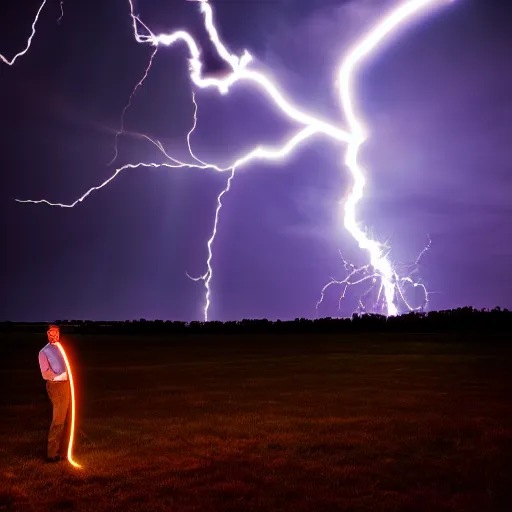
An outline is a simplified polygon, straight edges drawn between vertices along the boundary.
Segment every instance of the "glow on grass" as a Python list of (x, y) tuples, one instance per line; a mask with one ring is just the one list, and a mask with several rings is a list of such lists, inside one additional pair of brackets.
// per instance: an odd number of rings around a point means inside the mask
[(72, 455), (73, 448), (75, 428), (76, 412), (76, 398), (75, 393), (74, 382), (71, 367), (65, 351), (63, 347), (60, 342), (56, 342), (55, 345), (60, 352), (63, 358), (65, 363), (69, 381), (71, 392), (71, 421), (69, 439), (67, 454), (67, 459), (71, 465), (77, 468), (81, 467), (77, 462), (73, 460), (73, 453)]

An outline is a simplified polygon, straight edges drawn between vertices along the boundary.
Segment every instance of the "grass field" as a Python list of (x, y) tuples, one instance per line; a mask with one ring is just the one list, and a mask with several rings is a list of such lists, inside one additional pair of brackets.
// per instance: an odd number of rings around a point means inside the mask
[(46, 437), (51, 411), (37, 363), (37, 352), (45, 343), (44, 335), (2, 335), (0, 409), (0, 510), (103, 510), (240, 511), (475, 511), (512, 510), (512, 349), (494, 342), (468, 343), (424, 335), (316, 336), (267, 339), (255, 337), (217, 339), (205, 335), (194, 339), (147, 339), (104, 337), (63, 337), (77, 370), (79, 419), (76, 458), (83, 466), (79, 471), (66, 463), (48, 464), (44, 462)]

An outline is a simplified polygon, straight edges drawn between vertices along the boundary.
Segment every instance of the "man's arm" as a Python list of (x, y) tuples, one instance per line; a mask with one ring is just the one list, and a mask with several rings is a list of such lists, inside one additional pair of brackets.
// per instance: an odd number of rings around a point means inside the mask
[(45, 380), (53, 380), (56, 376), (55, 371), (54, 373), (49, 363), (47, 356), (42, 352), (40, 352), (39, 355), (39, 362), (42, 375)]

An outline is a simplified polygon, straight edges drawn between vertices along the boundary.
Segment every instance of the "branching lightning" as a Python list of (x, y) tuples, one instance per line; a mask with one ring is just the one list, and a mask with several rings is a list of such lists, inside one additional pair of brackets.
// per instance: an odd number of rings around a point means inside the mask
[[(325, 298), (327, 291), (333, 287), (341, 289), (338, 301), (338, 310), (340, 310), (342, 302), (345, 298), (349, 287), (365, 283), (369, 284), (367, 290), (358, 296), (357, 313), (384, 313), (386, 309), (384, 290), (384, 284), (378, 271), (370, 264), (358, 267), (346, 260), (340, 252), (340, 256), (346, 276), (342, 279), (331, 278), (329, 282), (323, 287), (316, 305), (317, 313)], [(399, 301), (409, 311), (423, 311), (428, 307), (430, 293), (421, 281), (415, 281), (412, 277), (418, 270), (421, 261), (424, 255), (430, 248), (432, 243), (430, 237), (427, 244), (422, 250), (413, 264), (404, 265), (404, 272), (394, 271), (396, 278), (395, 285)], [(408, 285), (422, 290), (423, 300), (419, 306), (412, 306), (407, 299), (404, 289)], [(383, 257), (388, 257), (389, 249), (385, 243), (382, 247), (387, 249)], [(370, 299), (370, 306), (365, 302)], [(399, 268), (396, 263), (393, 268)]]
[[(376, 284), (379, 276), (377, 272), (371, 272), (369, 264), (361, 267), (357, 267), (351, 263), (347, 262), (340, 251), (340, 256), (346, 273), (346, 277), (340, 280), (332, 277), (330, 281), (322, 288), (320, 298), (316, 305), (317, 310), (323, 302), (325, 297), (327, 290), (333, 286), (338, 286), (342, 288), (338, 303), (338, 310), (340, 310), (342, 301), (345, 297), (347, 290), (350, 286), (359, 284), (367, 281), (371, 281), (373, 287)], [(363, 305), (361, 296), (358, 302), (361, 308)]]
[[(337, 75), (338, 81), (340, 105), (348, 126), (348, 130), (341, 129), (334, 124), (318, 118), (296, 107), (280, 90), (273, 80), (261, 72), (250, 68), (252, 57), (247, 50), (240, 56), (230, 53), (221, 41), (213, 20), (213, 11), (208, 0), (199, 0), (199, 5), (210, 41), (221, 59), (231, 68), (231, 72), (220, 78), (203, 75), (200, 49), (191, 35), (182, 29), (169, 34), (154, 34), (135, 12), (132, 0), (128, 0), (135, 40), (142, 44), (148, 44), (154, 48), (143, 76), (134, 89), (121, 115), (120, 130), (116, 133), (114, 162), (117, 156), (117, 142), (124, 130), (124, 118), (135, 94), (147, 78), (158, 48), (181, 43), (185, 44), (189, 53), (189, 69), (191, 82), (199, 89), (214, 88), (221, 94), (227, 94), (232, 86), (240, 82), (254, 85), (275, 104), (285, 116), (303, 127), (281, 146), (270, 148), (258, 146), (225, 167), (203, 161), (192, 151), (191, 138), (198, 122), (196, 96), (192, 94), (194, 109), (193, 125), (187, 136), (187, 145), (192, 162), (184, 162), (170, 156), (160, 142), (144, 136), (150, 142), (155, 145), (168, 161), (161, 163), (144, 163), (128, 164), (119, 168), (101, 184), (91, 188), (70, 204), (54, 203), (45, 199), (35, 200), (16, 200), (23, 203), (44, 203), (48, 205), (70, 208), (87, 198), (93, 192), (105, 187), (124, 170), (144, 167), (149, 168), (193, 168), (230, 173), (225, 187), (218, 196), (211, 236), (207, 243), (207, 270), (202, 276), (190, 279), (204, 281), (206, 290), (204, 316), (207, 321), (211, 298), (210, 284), (213, 274), (212, 260), (213, 256), (212, 247), (215, 240), (223, 197), (229, 192), (236, 170), (256, 160), (283, 160), (296, 148), (316, 134), (327, 136), (335, 142), (347, 144), (344, 163), (350, 172), (353, 182), (349, 195), (343, 203), (343, 225), (361, 249), (368, 252), (370, 263), (361, 267), (355, 267), (342, 258), (347, 277), (341, 280), (332, 279), (322, 290), (317, 307), (323, 302), (325, 292), (330, 286), (337, 285), (343, 288), (340, 302), (349, 286), (369, 281), (370, 287), (360, 300), (360, 307), (364, 308), (363, 299), (374, 290), (378, 290), (375, 305), (386, 315), (398, 315), (400, 301), (409, 311), (414, 309), (407, 301), (404, 294), (405, 283), (423, 289), (426, 303), (429, 296), (424, 285), (411, 279), (411, 273), (402, 278), (389, 258), (389, 248), (370, 237), (359, 225), (356, 219), (356, 208), (364, 193), (365, 173), (359, 162), (359, 152), (367, 137), (367, 132), (357, 112), (354, 97), (354, 81), (359, 68), (383, 43), (389, 36), (436, 5), (454, 0), (404, 0), (357, 42), (340, 64)], [(3, 62), (11, 65), (29, 49), (40, 13), (47, 0), (43, 0), (32, 26), (32, 33), (25, 48), (10, 61), (0, 55)], [(418, 257), (417, 263), (429, 246)]]
[(36, 26), (39, 19), (41, 13), (47, 2), (47, 0), (43, 0), (38, 10), (31, 26), (31, 33), (28, 39), (24, 49), (19, 52), (13, 56), (11, 60), (7, 59), (4, 55), (0, 54), (0, 60), (7, 65), (11, 66), (15, 63), (17, 59), (25, 55), (29, 49), (36, 32)]
[(141, 88), (148, 75), (159, 47), (156, 47), (150, 57), (149, 62), (141, 79), (136, 85), (131, 94), (127, 103), (123, 109), (121, 114), (120, 127), (119, 131), (115, 134), (114, 149), (114, 156), (108, 165), (112, 165), (116, 159), (118, 155), (118, 139), (122, 134), (124, 130), (124, 124), (125, 116), (127, 111), (130, 107), (133, 99), (139, 88)]

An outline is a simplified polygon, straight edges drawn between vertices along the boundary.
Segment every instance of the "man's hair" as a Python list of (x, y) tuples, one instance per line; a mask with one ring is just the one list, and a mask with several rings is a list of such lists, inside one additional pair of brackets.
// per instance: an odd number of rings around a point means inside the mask
[(48, 329), (49, 330), (56, 330), (60, 331), (60, 327), (58, 325), (54, 324), (49, 324)]

